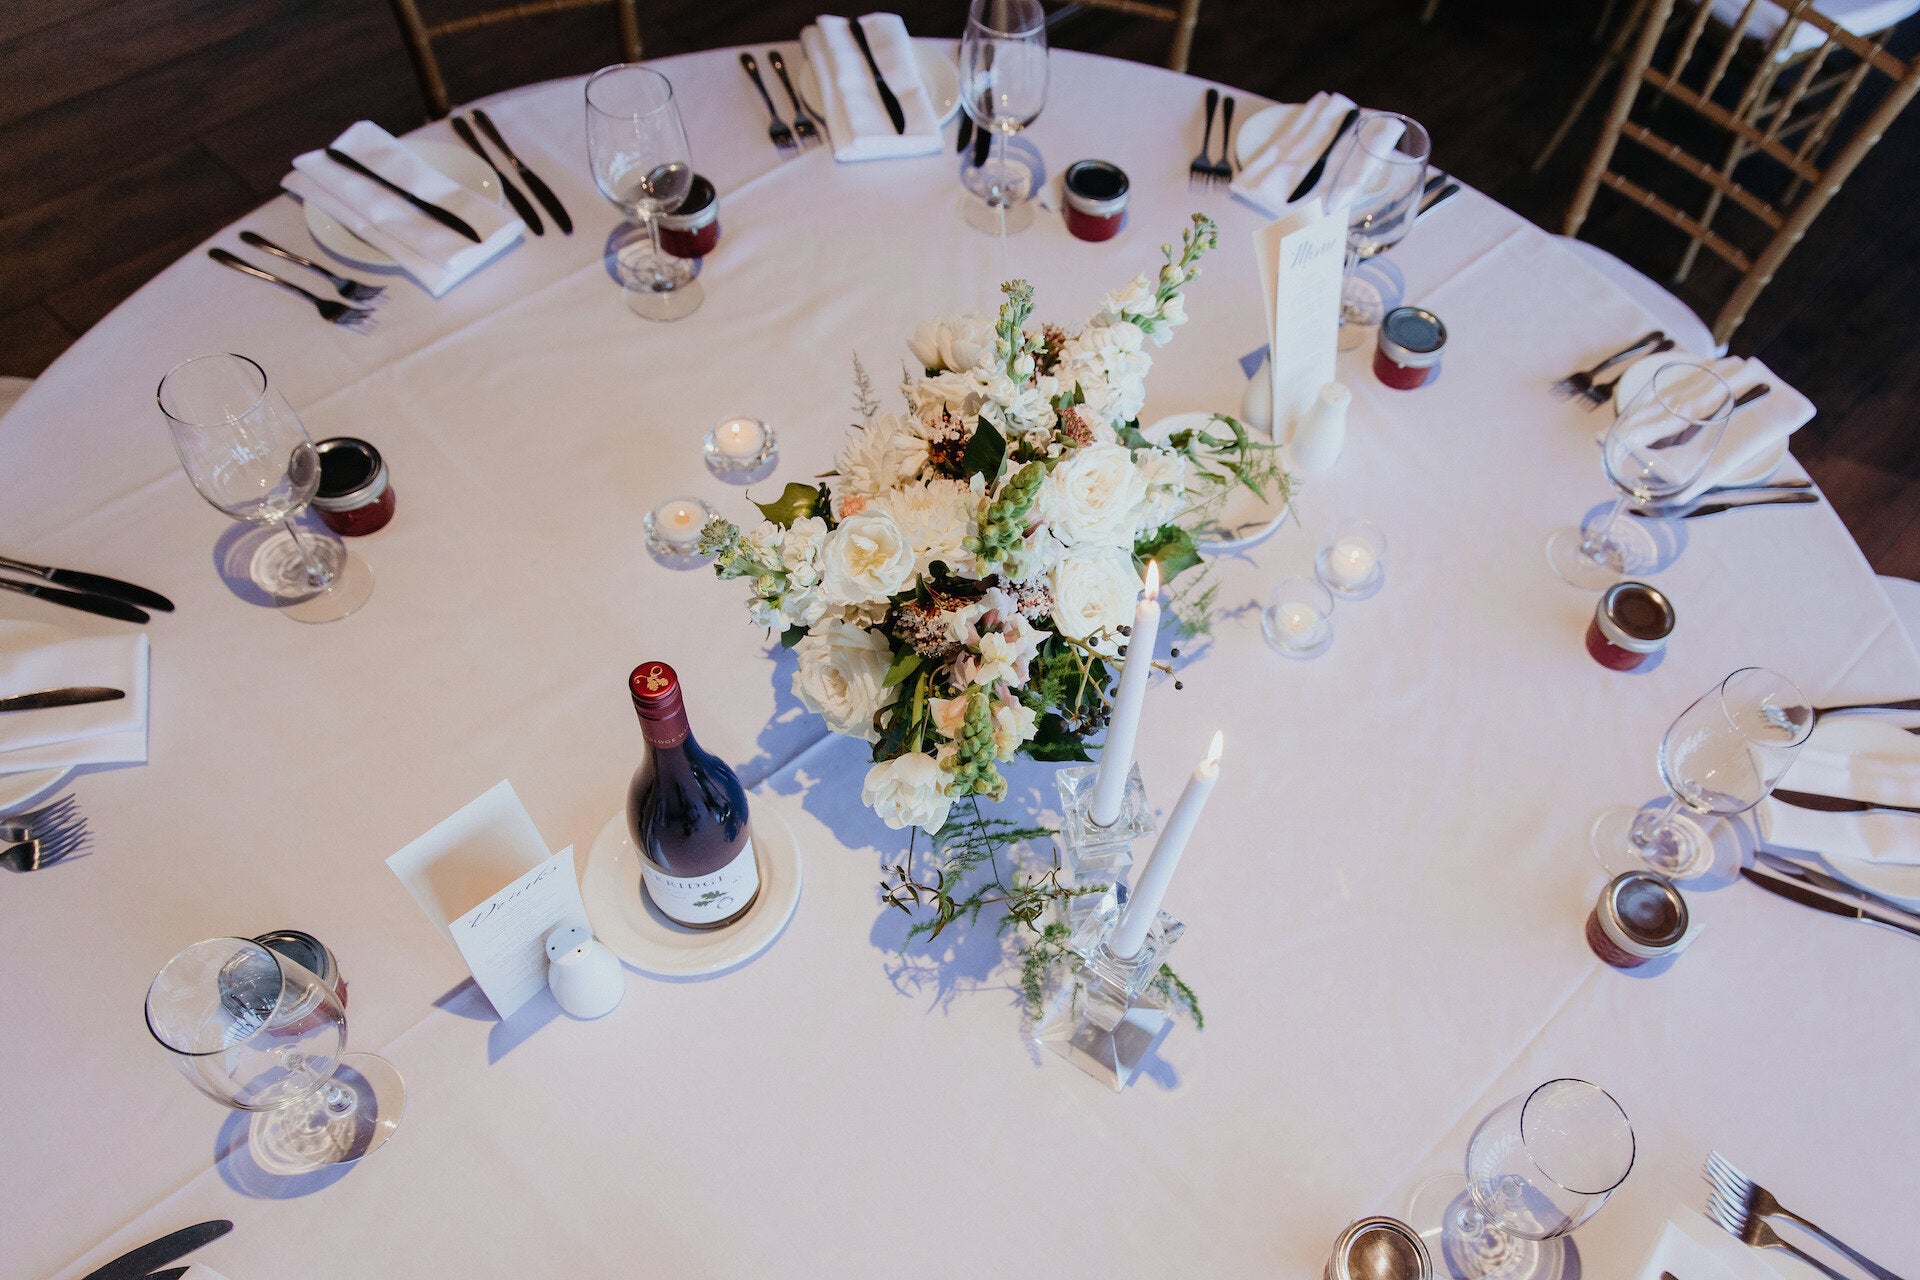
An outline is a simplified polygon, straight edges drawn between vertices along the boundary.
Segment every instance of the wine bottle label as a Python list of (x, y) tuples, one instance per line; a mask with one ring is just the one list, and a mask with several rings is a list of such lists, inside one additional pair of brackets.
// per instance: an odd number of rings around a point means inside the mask
[(753, 897), (760, 885), (750, 836), (737, 855), (725, 867), (703, 876), (688, 878), (675, 876), (661, 869), (649, 858), (642, 856), (642, 876), (648, 894), (665, 915), (684, 924), (707, 924), (724, 919), (740, 911)]

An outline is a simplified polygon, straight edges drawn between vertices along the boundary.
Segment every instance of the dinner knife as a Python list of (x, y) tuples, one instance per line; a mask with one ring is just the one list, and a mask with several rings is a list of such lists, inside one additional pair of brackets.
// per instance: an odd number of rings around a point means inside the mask
[(140, 586), (102, 575), (29, 563), (0, 555), (0, 568), (39, 577), (56, 585), (106, 596), (149, 609), (172, 612), (174, 604), (163, 595)]
[(849, 27), (869, 67), (882, 102), (892, 122), (897, 134), (905, 134), (905, 114), (900, 103), (885, 81), (859, 20), (855, 18), (849, 21)]
[(1888, 918), (1878, 913), (1878, 909), (1855, 899), (1846, 899), (1819, 888), (1772, 872), (1749, 866), (1741, 869), (1742, 876), (1767, 891), (1801, 905), (1832, 914), (1872, 923), (1911, 936), (1920, 937), (1920, 925)]
[(493, 161), (481, 145), (471, 126), (457, 115), (449, 117), (449, 124), (465, 144), (486, 162), (497, 178), (505, 195), (516, 212), (535, 235), (544, 235), (544, 224), (530, 202), (512, 183)]
[(1761, 845), (1755, 852), (1755, 858), (1766, 866), (1791, 878), (1875, 906), (1896, 916), (1920, 923), (1920, 915), (1903, 905), (1871, 892), (1811, 865), (1792, 859)]
[(93, 686), (81, 686), (52, 689), (0, 698), (0, 713), (87, 704), (124, 699), (126, 695), (124, 691), (116, 688)]
[(1439, 205), (1459, 192), (1461, 184), (1457, 182), (1449, 182), (1443, 187), (1424, 197), (1416, 214), (1416, 223)]
[(158, 1267), (176, 1260), (231, 1231), (234, 1225), (231, 1220), (210, 1220), (181, 1229), (159, 1239), (131, 1250), (85, 1276), (82, 1280), (143, 1280)]
[(151, 615), (136, 606), (104, 596), (0, 578), (0, 589), (11, 590), (56, 604), (116, 619), (145, 624)]
[(470, 114), (483, 133), (503, 154), (532, 194), (551, 215), (555, 223), (565, 235), (572, 235), (574, 228), (571, 218), (555, 194), (512, 150), (484, 110), (475, 108)]
[(961, 115), (955, 152), (963, 154), (968, 151), (973, 133), (973, 124), (971, 116), (963, 111)]
[(1353, 126), (1360, 113), (1360, 108), (1354, 107), (1345, 115), (1332, 138), (1288, 198), (1289, 203), (1303, 198), (1321, 178), (1331, 154), (1349, 128)]
[(1709, 516), (1730, 511), (1784, 504), (1816, 504), (1822, 501), (1819, 494), (1802, 490), (1772, 493), (1755, 501), (1706, 503), (1674, 508), (1644, 507), (1629, 507), (1629, 514), (1637, 517), (1655, 519), (1676, 519)]
[(471, 225), (451, 212), (418, 196), (336, 148), (330, 146), (324, 149), (324, 154), (331, 160), (375, 182), (400, 197), (421, 212), (476, 243), (482, 243), (482, 238)]
[(982, 127), (977, 129), (974, 139), (972, 161), (973, 167), (979, 168), (985, 164), (989, 156), (994, 131), (987, 128)]
[(1920, 814), (1920, 808), (1805, 792), (1777, 787), (1772, 793), (1773, 798), (1796, 807), (1825, 812), (1842, 813), (1861, 813), (1881, 810), (1909, 814)]

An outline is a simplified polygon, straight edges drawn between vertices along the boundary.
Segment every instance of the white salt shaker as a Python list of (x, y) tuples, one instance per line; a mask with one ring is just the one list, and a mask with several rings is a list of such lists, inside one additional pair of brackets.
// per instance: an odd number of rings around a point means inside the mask
[(1255, 431), (1271, 435), (1273, 427), (1272, 373), (1264, 356), (1261, 364), (1249, 380), (1241, 402), (1239, 419), (1242, 424)]
[(597, 941), (586, 927), (576, 924), (559, 926), (546, 939), (546, 950), (549, 960), (548, 981), (550, 989), (563, 1011), (576, 1018), (593, 1019), (608, 1013), (620, 1002), (625, 990), (624, 972), (618, 959), (605, 945)]
[(1349, 388), (1340, 381), (1323, 384), (1315, 403), (1297, 425), (1291, 443), (1291, 457), (1294, 468), (1307, 473), (1323, 472), (1332, 468), (1343, 450), (1346, 434), (1346, 422), (1351, 396)]

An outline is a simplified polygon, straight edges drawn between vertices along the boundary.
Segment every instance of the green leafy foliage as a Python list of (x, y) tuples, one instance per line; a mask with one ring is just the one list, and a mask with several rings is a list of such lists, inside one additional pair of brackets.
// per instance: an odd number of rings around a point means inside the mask
[(788, 482), (780, 497), (769, 503), (754, 503), (766, 519), (785, 528), (800, 519), (826, 514), (829, 508), (828, 492), (825, 484), (812, 486), (798, 482)]
[(1170, 583), (1182, 573), (1201, 564), (1202, 558), (1192, 536), (1187, 530), (1176, 525), (1169, 524), (1156, 532), (1139, 540), (1134, 547), (1135, 558), (1143, 563), (1149, 561), (1158, 564), (1162, 584)]
[(977, 475), (983, 476), (990, 485), (996, 482), (1006, 456), (1006, 440), (986, 418), (981, 418), (962, 455), (961, 462), (961, 479)]

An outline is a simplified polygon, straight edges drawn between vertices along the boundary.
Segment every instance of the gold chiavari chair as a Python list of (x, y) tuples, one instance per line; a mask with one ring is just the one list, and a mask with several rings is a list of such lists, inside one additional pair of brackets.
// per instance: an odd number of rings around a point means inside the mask
[(616, 12), (622, 61), (631, 62), (641, 59), (641, 45), (635, 0), (534, 0), (456, 17), (431, 25), (426, 24), (415, 0), (389, 0), (401, 29), (422, 93), (433, 119), (445, 118), (452, 108), (432, 42), (437, 38), (475, 30), (504, 22), (587, 8), (612, 7)]
[[(1677, 280), (1703, 248), (1728, 264), (1740, 278), (1710, 326), (1716, 342), (1725, 343), (1807, 229), (1920, 88), (1920, 59), (1907, 63), (1886, 51), (1887, 33), (1871, 38), (1853, 34), (1813, 8), (1812, 0), (1749, 0), (1731, 25), (1712, 21), (1711, 4), (1698, 0), (1688, 21), (1672, 22), (1678, 0), (1647, 0), (1606, 124), (1569, 209), (1565, 234), (1576, 236), (1601, 185), (1608, 187), (1679, 229), (1689, 240)], [(1622, 140), (1679, 174), (1694, 192), (1706, 192), (1697, 215), (1616, 169)], [(1784, 10), (1785, 22), (1766, 40), (1745, 79), (1728, 77), (1762, 3)], [(1653, 90), (1646, 101), (1669, 112), (1654, 121), (1674, 137), (1632, 118), (1643, 88)], [(1714, 161), (1694, 153), (1705, 149), (1696, 132), (1725, 145)], [(1720, 218), (1737, 214), (1745, 224), (1741, 233), (1729, 233)]]
[(1099, 9), (1171, 23), (1175, 28), (1166, 64), (1169, 69), (1183, 73), (1187, 70), (1194, 31), (1197, 25), (1201, 0), (1178, 0), (1177, 4), (1154, 3), (1149, 0), (1077, 0), (1050, 14), (1049, 26), (1079, 10)]

